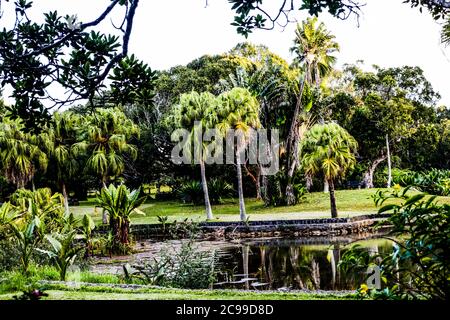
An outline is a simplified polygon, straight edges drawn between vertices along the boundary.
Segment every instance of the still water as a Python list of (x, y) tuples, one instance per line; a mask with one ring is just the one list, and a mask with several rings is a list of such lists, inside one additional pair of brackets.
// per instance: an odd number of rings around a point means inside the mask
[[(352, 239), (331, 242), (326, 239), (295, 240), (285, 239), (272, 239), (270, 240), (258, 240), (237, 244), (233, 246), (221, 248), (217, 253), (218, 261), (216, 267), (219, 271), (219, 282), (215, 284), (214, 288), (232, 288), (266, 290), (271, 290), (283, 288), (288, 289), (315, 290), (355, 290), (365, 281), (365, 274), (353, 272), (344, 273), (337, 267), (342, 255), (351, 245)], [(392, 241), (379, 239), (374, 239), (357, 242), (367, 250), (375, 254), (392, 250)]]
[[(315, 237), (298, 239), (273, 238), (227, 241), (196, 241), (193, 247), (202, 252), (207, 252), (215, 257), (215, 269), (218, 274), (218, 279), (213, 288), (222, 289), (231, 288), (253, 290), (276, 290), (280, 289), (301, 290), (356, 290), (365, 280), (366, 274), (354, 272), (343, 272), (338, 268), (338, 264), (344, 252), (350, 248), (356, 239), (352, 238), (322, 238)], [(92, 271), (100, 273), (111, 273), (122, 274), (124, 263), (138, 264), (158, 258), (163, 250), (170, 248), (170, 250), (179, 250), (184, 240), (154, 241), (147, 240), (137, 243), (137, 252), (131, 256), (115, 257), (112, 262), (110, 258), (100, 258), (92, 267)], [(373, 254), (392, 251), (392, 242), (381, 238), (358, 241), (361, 246)]]

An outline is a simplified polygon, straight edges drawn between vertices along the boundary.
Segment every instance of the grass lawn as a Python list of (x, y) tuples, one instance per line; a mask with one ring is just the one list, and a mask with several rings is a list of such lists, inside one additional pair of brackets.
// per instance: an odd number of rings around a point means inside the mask
[[(59, 285), (44, 291), (50, 295), (42, 299), (47, 300), (331, 300), (354, 299), (351, 294), (306, 293), (300, 292), (274, 292), (252, 291), (224, 290), (192, 290), (165, 288), (133, 289), (123, 289), (104, 287), (82, 287), (77, 289)], [(0, 300), (9, 300), (20, 293), (16, 293), (0, 294)]]
[[(246, 199), (246, 208), (251, 220), (299, 219), (306, 218), (325, 218), (330, 217), (330, 213), (329, 194), (321, 192), (308, 193), (303, 202), (295, 206), (273, 207), (265, 207), (262, 201), (254, 199)], [(140, 208), (145, 212), (145, 216), (135, 215), (131, 218), (134, 224), (158, 223), (157, 216), (168, 216), (170, 221), (180, 221), (187, 218), (197, 221), (205, 221), (204, 206), (196, 206), (175, 201), (149, 201)], [(340, 217), (347, 217), (378, 212), (371, 197), (378, 189), (361, 189), (359, 190), (340, 190), (336, 191), (337, 205)], [(213, 213), (217, 221), (239, 221), (239, 208), (237, 199), (229, 199), (223, 204), (213, 206)], [(101, 209), (94, 209), (93, 201), (81, 202), (81, 206), (70, 207), (76, 216), (80, 216), (86, 213), (91, 214), (96, 222), (101, 222)], [(438, 197), (439, 201), (445, 203), (450, 203), (450, 197)]]

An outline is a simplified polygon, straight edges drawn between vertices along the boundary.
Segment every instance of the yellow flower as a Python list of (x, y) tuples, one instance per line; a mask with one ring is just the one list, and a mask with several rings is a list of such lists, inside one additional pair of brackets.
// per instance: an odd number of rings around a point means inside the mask
[(368, 294), (367, 293), (369, 289), (367, 285), (365, 284), (361, 284), (360, 288), (360, 292), (364, 294)]
[(402, 189), (400, 185), (399, 184), (395, 184), (393, 187), (394, 190), (398, 192), (399, 191)]

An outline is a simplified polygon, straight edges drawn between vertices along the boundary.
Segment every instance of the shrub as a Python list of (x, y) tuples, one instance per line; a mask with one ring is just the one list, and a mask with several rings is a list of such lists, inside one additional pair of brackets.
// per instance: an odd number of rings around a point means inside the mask
[(212, 204), (219, 204), (223, 203), (223, 199), (231, 197), (234, 195), (234, 191), (233, 186), (222, 179), (217, 178), (213, 178), (208, 181), (208, 187), (209, 197)]
[(370, 296), (378, 298), (413, 299), (423, 298), (449, 300), (450, 296), (450, 285), (448, 267), (450, 263), (450, 205), (446, 204), (441, 205), (435, 201), (436, 196), (426, 198), (426, 194), (418, 194), (411, 196), (406, 195), (409, 188), (402, 190), (394, 189), (394, 191), (378, 191), (374, 198), (376, 204), (380, 206), (388, 199), (400, 199), (404, 201), (400, 204), (391, 204), (383, 206), (378, 213), (392, 213), (387, 222), (393, 226), (388, 238), (394, 241), (394, 250), (386, 254), (369, 255), (363, 253), (356, 245), (344, 255), (340, 264), (352, 265), (357, 267), (373, 265), (378, 265), (381, 271), (381, 277), (388, 287), (381, 291), (374, 289), (369, 292)]
[(161, 258), (148, 263), (130, 266), (124, 266), (125, 275), (127, 280), (138, 280), (148, 284), (187, 289), (202, 289), (209, 288), (216, 279), (216, 273), (214, 269), (215, 256), (207, 252), (202, 252), (193, 248), (194, 242), (191, 240), (182, 244), (178, 251), (174, 248), (164, 249), (160, 252)]
[(145, 214), (137, 208), (144, 203), (146, 197), (140, 197), (140, 188), (136, 190), (130, 191), (124, 184), (116, 188), (112, 183), (108, 188), (103, 188), (98, 196), (97, 195), (96, 201), (98, 205), (108, 212), (110, 222), (110, 226), (113, 237), (113, 252), (124, 253), (127, 249), (130, 242), (130, 216), (134, 213)]
[(445, 170), (433, 169), (427, 172), (415, 172), (407, 170), (393, 170), (393, 182), (403, 187), (412, 186), (420, 191), (435, 195), (447, 196), (450, 195), (450, 170)]
[(183, 182), (177, 191), (178, 194), (180, 199), (185, 203), (191, 203), (197, 205), (198, 205), (204, 202), (204, 195), (201, 183), (197, 181), (193, 180), (189, 181)]

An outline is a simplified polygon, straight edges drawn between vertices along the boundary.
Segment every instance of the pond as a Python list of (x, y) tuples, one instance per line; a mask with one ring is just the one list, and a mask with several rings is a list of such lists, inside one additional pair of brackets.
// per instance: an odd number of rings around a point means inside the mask
[[(365, 274), (353, 272), (342, 272), (337, 266), (343, 254), (355, 240), (355, 238), (319, 238), (315, 237), (302, 239), (271, 238), (232, 241), (198, 241), (194, 244), (196, 249), (214, 254), (216, 258), (215, 268), (218, 272), (218, 280), (212, 288), (223, 289), (231, 288), (249, 290), (321, 290), (330, 291), (355, 290), (364, 282)], [(121, 273), (123, 264), (128, 263), (140, 263), (156, 258), (163, 248), (170, 248), (170, 250), (178, 250), (183, 242), (172, 240), (163, 242), (145, 241), (138, 243), (138, 252), (130, 256), (124, 257), (116, 257), (112, 260), (105, 258), (98, 259), (96, 264), (92, 266), (92, 271), (103, 273)], [(379, 238), (357, 242), (373, 254), (392, 251), (392, 242)]]

